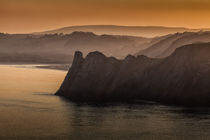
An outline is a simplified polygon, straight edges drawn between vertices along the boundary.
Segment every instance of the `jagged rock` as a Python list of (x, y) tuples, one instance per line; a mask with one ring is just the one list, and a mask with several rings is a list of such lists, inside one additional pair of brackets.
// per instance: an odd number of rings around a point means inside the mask
[(210, 105), (210, 85), (209, 87), (210, 79), (210, 43), (203, 44), (197, 44), (187, 45), (177, 49), (171, 56), (161, 59), (154, 59), (143, 56), (128, 56), (123, 60), (119, 60), (112, 57), (107, 57), (99, 52), (95, 52), (89, 53), (84, 59), (81, 52), (75, 52), (74, 61), (61, 87), (56, 94), (60, 96), (64, 96), (74, 101), (123, 101), (148, 100), (171, 104), (190, 105), (194, 105), (198, 106), (205, 105)]

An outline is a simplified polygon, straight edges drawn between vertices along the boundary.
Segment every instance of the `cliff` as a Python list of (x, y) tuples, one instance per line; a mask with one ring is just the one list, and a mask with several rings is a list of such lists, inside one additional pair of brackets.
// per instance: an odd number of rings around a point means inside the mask
[(173, 54), (166, 58), (160, 59), (153, 59), (142, 55), (135, 57), (130, 55), (123, 60), (118, 60), (114, 58), (106, 56), (99, 52), (95, 52), (89, 53), (84, 59), (81, 52), (76, 52), (74, 58), (73, 64), (68, 73), (62, 85), (55, 95), (57, 95), (66, 97), (74, 101), (117, 101), (124, 101), (145, 100), (156, 101), (169, 104), (205, 106), (210, 104), (210, 85), (209, 87), (210, 79), (210, 43), (203, 44), (193, 44), (184, 46), (177, 49)]

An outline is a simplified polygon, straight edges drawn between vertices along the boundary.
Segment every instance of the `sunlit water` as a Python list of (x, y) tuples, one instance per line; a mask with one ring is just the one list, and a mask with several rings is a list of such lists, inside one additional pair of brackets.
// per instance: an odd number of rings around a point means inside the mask
[(101, 106), (97, 105), (78, 104), (72, 103), (62, 98), (53, 95), (59, 87), (67, 72), (62, 71), (28, 68), (13, 66), (2, 66), (0, 68), (0, 140), (13, 139), (27, 140), (34, 139), (41, 140), (39, 139), (48, 140), (58, 139), (77, 140), (137, 140), (210, 140), (210, 109), (199, 108), (195, 109), (191, 108), (171, 107), (155, 104), (140, 104), (130, 105), (126, 104), (104, 105)]

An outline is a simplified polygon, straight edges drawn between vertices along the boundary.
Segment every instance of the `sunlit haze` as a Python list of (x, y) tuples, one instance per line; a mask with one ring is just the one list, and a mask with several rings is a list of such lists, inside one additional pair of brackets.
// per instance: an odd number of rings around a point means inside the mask
[(210, 19), (208, 18), (210, 13), (210, 0), (0, 0), (0, 32), (17, 33), (23, 33), (41, 31), (58, 28), (66, 26), (81, 25), (97, 25), (101, 24), (106, 25), (118, 25), (141, 26), (164, 26), (177, 27), (200, 28), (206, 28), (210, 27)]

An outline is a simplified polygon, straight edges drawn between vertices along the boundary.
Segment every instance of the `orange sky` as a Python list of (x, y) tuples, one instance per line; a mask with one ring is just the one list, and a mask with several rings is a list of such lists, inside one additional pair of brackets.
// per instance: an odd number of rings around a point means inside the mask
[(41, 31), (46, 30), (53, 29), (66, 26), (77, 25), (93, 25), (101, 24), (122, 25), (132, 25), (139, 26), (143, 25), (166, 26), (179, 26), (193, 28), (210, 28), (210, 0), (0, 0), (0, 32), (17, 33), (21, 33)]

